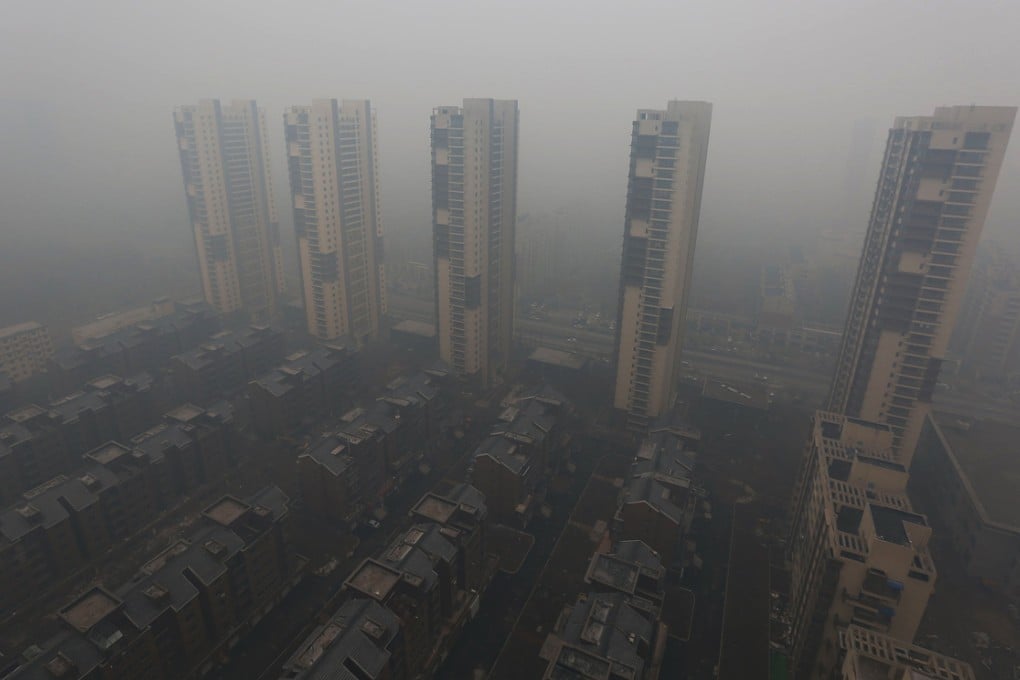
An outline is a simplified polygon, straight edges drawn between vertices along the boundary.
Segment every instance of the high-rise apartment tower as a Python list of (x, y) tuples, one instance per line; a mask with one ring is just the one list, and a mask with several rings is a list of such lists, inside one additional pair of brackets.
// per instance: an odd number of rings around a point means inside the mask
[(669, 407), (677, 380), (699, 218), (711, 120), (711, 103), (671, 100), (665, 110), (639, 110), (633, 123), (621, 273), (616, 344), (615, 407), (627, 411), (629, 426), (640, 430)]
[(440, 356), (458, 374), (478, 377), (483, 384), (490, 384), (505, 366), (511, 351), (514, 314), (514, 245), (516, 212), (518, 113), (517, 100), (465, 99), (462, 107), (447, 106), (434, 109), (431, 119), (433, 221), (437, 319)]
[(938, 108), (932, 116), (897, 118), (888, 138), (864, 247), (850, 301), (850, 307), (827, 409), (890, 425), (894, 444), (908, 467), (939, 376), (939, 372), (963, 297), (980, 234), (988, 211), (1016, 113), (1015, 107), (958, 106)]
[(223, 107), (218, 100), (202, 100), (197, 105), (180, 107), (173, 113), (186, 195), (205, 300), (223, 315), (245, 311), (254, 321), (267, 321), (276, 314), (278, 298), (284, 287), (278, 220), (271, 186), (269, 153), (264, 114), (253, 100), (240, 100)]
[(326, 340), (348, 337), (359, 344), (378, 336), (381, 318), (385, 312), (385, 282), (382, 247), (382, 227), (379, 208), (378, 167), (375, 115), (368, 100), (346, 100), (324, 99), (312, 101), (311, 106), (294, 106), (285, 113), (286, 142), (307, 327), (312, 336)]

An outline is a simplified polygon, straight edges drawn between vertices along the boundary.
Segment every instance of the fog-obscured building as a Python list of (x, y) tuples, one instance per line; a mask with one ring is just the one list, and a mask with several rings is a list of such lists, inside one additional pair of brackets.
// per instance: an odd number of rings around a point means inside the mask
[(998, 177), (1016, 113), (1016, 107), (955, 106), (937, 108), (932, 116), (897, 118), (888, 138), (865, 243), (851, 298), (849, 311), (827, 409), (890, 425), (894, 434), (893, 445), (905, 454), (908, 467), (926, 417), (965, 291), (974, 256)]
[(279, 226), (270, 173), (271, 163), (264, 111), (258, 108), (254, 100), (237, 100), (222, 106), (218, 100), (201, 100), (198, 104), (179, 107), (173, 115), (187, 203), (205, 300), (223, 315), (243, 311), (254, 321), (266, 323), (277, 314), (278, 299), (284, 285)]
[(437, 329), (440, 357), (457, 374), (476, 377), (484, 384), (490, 384), (505, 368), (511, 352), (514, 316), (515, 246), (519, 114), (517, 100), (465, 99), (462, 107), (444, 106), (433, 110), (431, 121), (433, 234)]
[(670, 406), (679, 373), (687, 304), (690, 291), (711, 120), (711, 103), (671, 100), (665, 110), (639, 110), (632, 126), (631, 148), (617, 322), (614, 407), (627, 412), (629, 426), (640, 431)]
[(46, 369), (49, 360), (54, 352), (47, 328), (37, 322), (25, 322), (0, 329), (0, 373), (6, 374), (9, 379), (15, 382), (22, 381)]
[(313, 100), (310, 106), (293, 106), (285, 113), (285, 129), (293, 209), (307, 328), (310, 335), (324, 341), (347, 337), (360, 344), (378, 338), (381, 319), (386, 309), (386, 287), (379, 196), (379, 165), (376, 134), (376, 118), (368, 100)]

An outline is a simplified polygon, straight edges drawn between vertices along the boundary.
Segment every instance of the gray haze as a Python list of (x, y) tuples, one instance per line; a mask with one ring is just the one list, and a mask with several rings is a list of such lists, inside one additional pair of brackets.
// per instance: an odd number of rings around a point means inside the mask
[[(719, 243), (754, 234), (792, 243), (827, 228), (863, 232), (884, 136), (895, 115), (929, 114), (937, 104), (1017, 105), (1020, 99), (1016, 70), (1020, 59), (1020, 2), (854, 0), (849, 3), (805, 2), (415, 2), (113, 1), (61, 2), (7, 3), (0, 40), (0, 253), (60, 239), (90, 247), (154, 248), (157, 252), (187, 253), (191, 245), (171, 116), (174, 106), (208, 97), (254, 97), (267, 112), (274, 149), (274, 181), (286, 241), (292, 241), (282, 141), (283, 107), (319, 97), (370, 98), (378, 113), (383, 213), (389, 243), (429, 241), (428, 117), (431, 107), (471, 97), (518, 98), (521, 106), (520, 214), (558, 214), (597, 247), (617, 257), (622, 225), (630, 125), (636, 107), (662, 107), (669, 98), (706, 99), (715, 104), (702, 218), (702, 239)], [(986, 230), (989, 236), (1014, 241), (1020, 208), (1020, 140), (1013, 139)], [(871, 135), (871, 148), (853, 155), (850, 147)], [(864, 199), (847, 195), (864, 186)]]

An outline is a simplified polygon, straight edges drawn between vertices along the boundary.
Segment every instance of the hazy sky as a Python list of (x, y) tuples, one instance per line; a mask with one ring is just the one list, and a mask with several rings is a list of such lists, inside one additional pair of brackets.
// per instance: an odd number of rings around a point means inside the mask
[[(854, 219), (844, 219), (849, 149), (856, 120), (876, 121), (865, 186), (870, 194), (885, 131), (895, 115), (930, 113), (937, 104), (1020, 104), (1020, 2), (878, 0), (778, 2), (500, 2), (192, 1), (37, 1), (5, 3), (0, 32), (0, 244), (12, 234), (131, 237), (191, 248), (172, 123), (173, 106), (208, 97), (254, 97), (267, 112), (274, 151), (275, 189), (285, 225), (290, 225), (282, 148), (282, 109), (317, 97), (370, 98), (378, 113), (384, 220), (391, 239), (403, 232), (430, 229), (427, 129), (431, 107), (482, 95), (521, 100), (520, 212), (564, 210), (598, 236), (621, 231), (630, 124), (636, 108), (662, 107), (669, 98), (709, 100), (715, 104), (702, 219), (703, 239), (747, 232), (797, 234), (836, 226), (864, 230), (868, 200)], [(989, 234), (1006, 238), (1020, 226), (1020, 142), (1015, 134), (988, 225)]]

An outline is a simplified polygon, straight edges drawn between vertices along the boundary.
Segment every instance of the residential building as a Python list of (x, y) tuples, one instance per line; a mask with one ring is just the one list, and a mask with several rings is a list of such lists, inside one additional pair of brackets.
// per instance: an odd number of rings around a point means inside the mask
[(0, 419), (0, 499), (8, 503), (26, 489), (36, 486), (55, 476), (75, 467), (79, 461), (78, 456), (85, 451), (74, 452), (69, 449), (61, 427), (62, 420), (58, 414), (34, 404), (28, 404), (8, 413)]
[(564, 678), (632, 678), (636, 680), (657, 680), (665, 652), (667, 633), (666, 626), (658, 621), (655, 609), (642, 599), (616, 592), (581, 594), (575, 603), (565, 607), (542, 647), (540, 657), (549, 664), (542, 678), (549, 680)]
[(657, 552), (640, 540), (622, 540), (616, 542), (609, 552), (594, 552), (584, 579), (597, 592), (618, 592), (630, 596), (637, 596), (657, 605), (660, 609), (665, 599), (666, 569)]
[(144, 565), (130, 582), (113, 591), (97, 586), (79, 596), (58, 613), (65, 630), (39, 647), (39, 654), (15, 669), (9, 677), (28, 680), (50, 677), (99, 678), (115, 680), (201, 676), (209, 672), (218, 656), (266, 615), (300, 578), (301, 562), (294, 556), (288, 533), (288, 499), (277, 487), (267, 487), (245, 501), (226, 496), (205, 510), (200, 524)]
[(271, 438), (288, 435), (303, 423), (339, 413), (348, 406), (357, 382), (356, 354), (346, 347), (339, 345), (326, 345), (321, 347), (295, 352), (287, 356), (282, 364), (249, 382), (248, 393), (254, 429), (264, 437)]
[(495, 522), (524, 527), (542, 502), (548, 477), (547, 466), (558, 457), (564, 443), (558, 422), (557, 407), (532, 397), (506, 406), (497, 419), (489, 435), (474, 451), (470, 482), (485, 496), (491, 515)]
[(480, 491), (471, 485), (459, 483), (443, 495), (431, 492), (425, 494), (412, 509), (410, 514), (415, 520), (430, 522), (442, 527), (445, 536), (459, 548), (458, 562), (455, 576), (458, 584), (467, 592), (476, 594), (484, 592), (492, 575), (486, 548), (486, 538), (488, 519), (486, 499)]
[(155, 372), (164, 366), (171, 356), (189, 350), (219, 330), (220, 324), (219, 318), (209, 306), (201, 303), (177, 303), (173, 313), (138, 322), (102, 335), (84, 338), (71, 349), (57, 354), (53, 359), (48, 370), (51, 380), (51, 389), (57, 393), (66, 393), (74, 390), (87, 381), (105, 374), (132, 375), (142, 372)]
[(378, 338), (381, 320), (386, 310), (386, 291), (379, 198), (378, 161), (375, 114), (367, 100), (320, 99), (307, 106), (292, 106), (285, 114), (286, 142), (306, 320), (309, 334), (321, 340), (336, 340), (347, 337), (359, 344)]
[(640, 430), (670, 407), (680, 369), (684, 327), (691, 282), (708, 148), (712, 106), (707, 102), (670, 101), (665, 110), (639, 110), (632, 126), (630, 164), (625, 219), (616, 340), (614, 405), (627, 413), (629, 427)]
[(828, 678), (838, 665), (839, 633), (855, 623), (904, 641), (912, 641), (934, 588), (936, 573), (928, 547), (931, 531), (925, 516), (915, 513), (906, 494), (908, 471), (893, 443), (897, 435), (890, 426), (819, 410), (814, 417), (813, 428), (795, 490), (788, 544), (791, 578), (789, 611), (793, 669), (798, 678)]
[(419, 545), (427, 536), (417, 526), (400, 535), (383, 553), (380, 558), (365, 560), (349, 577), (343, 586), (357, 596), (364, 596), (375, 600), (395, 613), (401, 620), (405, 635), (407, 667), (416, 675), (424, 675), (441, 636), (444, 615), (455, 585), (452, 581), (452, 563), (457, 552), (455, 547), (441, 536), (433, 535), (429, 545)]
[[(367, 596), (392, 611), (400, 620), (406, 647), (406, 666), (409, 677), (430, 677), (460, 635), (465, 625), (477, 609), (487, 578), (476, 589), (470, 585), (472, 551), (478, 547), (472, 537), (483, 535), (485, 518), (484, 503), (476, 490), (464, 486), (457, 491), (459, 497), (475, 506), (471, 526), (457, 526), (460, 521), (468, 518), (462, 515), (455, 523), (439, 524), (430, 521), (416, 524), (400, 534), (376, 559), (365, 560), (346, 580), (344, 588), (356, 597)], [(426, 502), (425, 513), (435, 509), (445, 516), (445, 509)]]
[(843, 661), (838, 671), (832, 677), (842, 680), (878, 679), (901, 680), (976, 680), (976, 676), (969, 664), (948, 656), (897, 639), (890, 636), (852, 624), (840, 636)]
[(0, 329), (0, 373), (6, 374), (11, 381), (19, 382), (45, 370), (49, 360), (54, 353), (48, 330), (38, 322), (25, 322)]
[(368, 406), (351, 409), (337, 421), (333, 430), (305, 449), (297, 458), (298, 482), (304, 503), (318, 515), (340, 522), (354, 523), (360, 515), (375, 508), (390, 491), (417, 468), (420, 462), (427, 462), (439, 433), (438, 419), (442, 413), (438, 388), (426, 372), (392, 380), (382, 396)]
[(240, 331), (223, 331), (213, 336), (196, 348), (174, 356), (170, 361), (169, 370), (177, 395), (180, 399), (202, 404), (208, 404), (221, 398), (242, 387), (250, 380), (274, 366), (285, 356), (285, 334), (274, 327), (254, 325)]
[(236, 463), (233, 441), (233, 427), (231, 415), (213, 408), (204, 409), (192, 404), (182, 404), (164, 415), (161, 422), (131, 439), (129, 445), (133, 452), (147, 460), (152, 469), (155, 496), (164, 507), (170, 505), (177, 499), (192, 492), (202, 485), (222, 479), (232, 463)]
[(625, 484), (614, 522), (617, 535), (624, 539), (641, 541), (657, 552), (668, 569), (674, 567), (683, 557), (682, 541), (690, 529), (700, 494), (694, 479), (694, 468), (697, 458), (695, 453), (688, 448), (684, 438), (667, 429), (659, 430), (643, 440), (633, 462), (628, 480)]
[(942, 413), (933, 413), (928, 417), (918, 446), (910, 481), (911, 494), (927, 509), (937, 532), (964, 566), (967, 574), (984, 587), (993, 589), (1015, 602), (1020, 603), (1020, 509), (1015, 501), (1017, 487), (1020, 482), (1020, 463), (1015, 454), (1020, 428), (1015, 424), (987, 420), (972, 422)]
[(264, 113), (253, 100), (237, 100), (223, 107), (218, 100), (202, 100), (196, 105), (182, 106), (173, 113), (185, 191), (205, 300), (220, 313), (227, 315), (244, 311), (253, 322), (266, 323), (275, 318), (284, 282), (278, 221), (270, 174), (271, 165)]
[(67, 450), (75, 458), (109, 440), (125, 441), (150, 425), (155, 416), (152, 392), (152, 379), (150, 375), (143, 373), (126, 378), (110, 374), (98, 377), (86, 383), (82, 389), (49, 404), (48, 410), (54, 414)]
[(396, 614), (372, 600), (358, 598), (346, 601), (326, 623), (316, 628), (284, 665), (280, 680), (323, 680), (346, 677), (367, 680), (405, 680), (408, 676), (405, 655), (405, 645), (401, 622)]
[(516, 215), (519, 114), (517, 100), (465, 99), (462, 107), (446, 106), (434, 108), (431, 119), (433, 233), (436, 315), (440, 357), (458, 375), (475, 377), (484, 385), (490, 385), (505, 369), (512, 347), (514, 311), (514, 252)]
[(0, 609), (15, 609), (101, 556), (113, 545), (130, 537), (156, 516), (159, 510), (146, 461), (130, 454), (130, 450), (112, 443), (86, 456), (87, 465), (68, 475), (60, 475), (23, 494), (18, 502), (0, 514), (0, 579), (6, 586), (0, 593)]
[(151, 304), (122, 311), (102, 314), (92, 321), (72, 328), (70, 333), (74, 344), (80, 344), (93, 339), (101, 338), (136, 324), (161, 318), (173, 314), (176, 310), (176, 303), (168, 297), (162, 297), (154, 300)]
[(958, 322), (956, 332), (962, 336), (963, 363), (968, 372), (983, 381), (1006, 382), (1013, 380), (1020, 374), (1020, 271), (1015, 261), (1006, 260), (997, 252), (981, 277), (972, 275), (970, 285), (976, 299), (967, 301), (973, 305), (969, 319)]
[(827, 410), (889, 425), (894, 435), (893, 445), (904, 454), (903, 463), (908, 466), (926, 417), (965, 291), (976, 249), (992, 197), (1016, 113), (1015, 107), (958, 106), (937, 108), (932, 116), (897, 118), (888, 138), (866, 238), (855, 282)]

